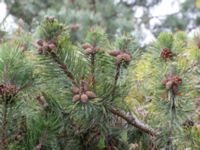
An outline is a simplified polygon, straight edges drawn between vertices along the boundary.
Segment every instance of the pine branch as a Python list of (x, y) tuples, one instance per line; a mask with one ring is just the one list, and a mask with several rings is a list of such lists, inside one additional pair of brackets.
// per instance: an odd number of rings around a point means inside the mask
[(142, 122), (136, 118), (136, 117), (132, 115), (128, 116), (123, 113), (119, 110), (114, 107), (109, 107), (108, 110), (115, 115), (123, 119), (128, 123), (132, 125), (137, 128), (143, 132), (144, 132), (153, 136), (156, 136), (157, 134), (154, 130), (147, 125)]
[(7, 125), (7, 104), (8, 103), (4, 102), (3, 109), (3, 117), (1, 130), (2, 134), (0, 142), (0, 147), (1, 149), (5, 149), (6, 147), (6, 143), (7, 145), (6, 141), (7, 137), (6, 133), (7, 129), (6, 131)]
[(114, 97), (117, 85), (117, 82), (119, 78), (120, 72), (121, 64), (120, 62), (117, 66), (116, 71), (114, 82), (113, 90), (112, 91), (112, 95), (114, 99)]
[(55, 53), (51, 52), (51, 55), (54, 61), (56, 62), (66, 75), (67, 77), (68, 78), (69, 78), (74, 85), (78, 85), (77, 84), (75, 81), (73, 74), (69, 71), (67, 67), (63, 62), (64, 61), (61, 61), (57, 55)]
[(171, 118), (169, 128), (168, 139), (167, 144), (167, 148), (165, 149), (173, 150), (173, 139), (172, 136), (173, 138), (173, 133), (174, 127), (173, 129), (174, 125), (173, 127), (174, 123), (174, 120), (176, 116), (176, 105), (175, 101), (176, 95), (174, 91), (173, 90), (172, 88), (169, 92), (168, 90), (169, 94), (168, 97), (171, 104), (171, 110), (170, 108)]
[(91, 67), (92, 81), (93, 88), (95, 91), (95, 81), (96, 83), (95, 79), (96, 81), (95, 76), (95, 54), (92, 54), (91, 57)]

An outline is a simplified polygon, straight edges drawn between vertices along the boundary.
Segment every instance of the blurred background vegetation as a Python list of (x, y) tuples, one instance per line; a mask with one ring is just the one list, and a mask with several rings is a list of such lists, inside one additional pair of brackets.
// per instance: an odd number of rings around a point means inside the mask
[[(34, 30), (34, 27), (36, 27), (44, 16), (55, 16), (58, 20), (62, 22), (70, 25), (71, 30), (73, 33), (73, 42), (78, 40), (82, 41), (85, 36), (87, 30), (92, 26), (99, 25), (105, 28), (110, 38), (114, 38), (118, 34), (126, 32), (130, 32), (143, 44), (145, 44), (144, 40), (152, 39), (152, 37), (156, 37), (161, 31), (171, 31), (184, 30), (189, 32), (199, 26), (200, 22), (200, 0), (176, 0), (164, 2), (167, 0), (55, 0), (42, 0), (38, 1), (32, 0), (3, 0), (7, 7), (7, 16), (13, 16), (16, 23), (22, 24), (22, 19), (25, 24), (27, 30)], [(169, 3), (171, 4), (158, 11), (154, 11), (155, 7), (159, 7), (161, 3)], [(168, 13), (162, 16), (163, 12), (167, 12)], [(172, 6), (176, 4), (176, 8)]]

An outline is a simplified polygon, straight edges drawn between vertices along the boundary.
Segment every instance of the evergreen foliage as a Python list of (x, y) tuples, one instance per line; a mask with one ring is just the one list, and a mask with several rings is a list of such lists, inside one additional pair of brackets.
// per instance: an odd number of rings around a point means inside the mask
[[(200, 32), (191, 39), (183, 30), (174, 33), (166, 32), (161, 32), (155, 41), (142, 50), (139, 46), (136, 39), (125, 31), (133, 31), (129, 27), (129, 12), (126, 8), (133, 5), (144, 6), (146, 1), (134, 1), (137, 3), (130, 3), (123, 1), (116, 3), (112, 1), (93, 1), (89, 4), (91, 8), (87, 9), (89, 1), (66, 0), (69, 16), (65, 21), (66, 10), (60, 9), (62, 3), (48, 0), (48, 4), (46, 1), (14, 1), (10, 10), (17, 15), (22, 16), (27, 23), (32, 23), (33, 19), (39, 17), (45, 13), (52, 14), (59, 11), (57, 17), (45, 17), (33, 31), (29, 32), (21, 26), (11, 35), (2, 36), (0, 48), (0, 150), (121, 150), (173, 150), (200, 149), (200, 127), (199, 123), (200, 117), (200, 81), (199, 77), (200, 69)], [(113, 16), (111, 20), (107, 19), (112, 12), (120, 8), (122, 17)], [(43, 7), (43, 12), (33, 8), (39, 14), (30, 11), (28, 4), (37, 8)], [(73, 27), (81, 22), (81, 30), (77, 30)], [(14, 10), (18, 7), (27, 11), (27, 15), (22, 11)], [(158, 1), (152, 1), (147, 7), (155, 5)], [(102, 6), (113, 6), (113, 9), (106, 9)], [(54, 9), (45, 10), (53, 5)], [(21, 8), (23, 2), (25, 7)], [(103, 12), (107, 13), (107, 17)]]

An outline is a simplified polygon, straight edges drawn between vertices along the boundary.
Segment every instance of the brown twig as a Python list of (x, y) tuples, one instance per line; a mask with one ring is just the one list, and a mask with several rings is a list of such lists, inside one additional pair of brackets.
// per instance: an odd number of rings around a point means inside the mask
[(58, 56), (54, 53), (52, 51), (51, 55), (54, 61), (56, 62), (66, 75), (71, 81), (74, 85), (78, 85), (77, 84), (75, 81), (73, 74), (69, 71), (67, 67), (63, 62), (63, 61), (60, 60)]
[(91, 67), (92, 81), (93, 88), (95, 91), (95, 81), (96, 83), (95, 79), (96, 81), (95, 76), (95, 54), (93, 54), (95, 53), (91, 54)]
[(0, 148), (5, 149), (6, 147), (6, 142), (7, 136), (6, 138), (7, 134), (6, 136), (7, 128), (6, 130), (7, 126), (7, 104), (5, 100), (3, 107), (3, 117), (1, 131), (2, 129), (1, 133), (2, 131), (2, 134), (0, 142)]
[(119, 63), (116, 68), (116, 72), (114, 80), (114, 84), (112, 92), (112, 97), (114, 98), (117, 85), (117, 82), (119, 78), (120, 73), (121, 63)]
[(173, 149), (173, 136), (174, 124), (174, 120), (176, 116), (176, 107), (175, 100), (176, 96), (173, 90), (171, 89), (168, 94), (168, 98), (171, 104), (170, 113), (171, 111), (171, 117), (170, 121), (168, 134), (168, 138), (166, 146), (166, 149)]
[(143, 132), (144, 132), (153, 136), (156, 136), (157, 134), (154, 130), (147, 125), (142, 122), (135, 117), (136, 116), (131, 115), (127, 116), (119, 110), (113, 107), (109, 107), (108, 110), (115, 115), (123, 119), (128, 123), (132, 125)]

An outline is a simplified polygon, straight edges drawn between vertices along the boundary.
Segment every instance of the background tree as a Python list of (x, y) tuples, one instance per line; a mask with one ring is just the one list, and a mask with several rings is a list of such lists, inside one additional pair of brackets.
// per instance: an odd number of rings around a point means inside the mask
[(158, 4), (161, 0), (152, 1), (142, 0), (137, 0), (133, 2), (129, 2), (122, 0), (118, 1), (110, 0), (69, 0), (65, 1), (63, 0), (55, 1), (51, 0), (33, 1), (28, 0), (16, 1), (5, 0), (8, 8), (8, 12), (17, 18), (17, 19), (22, 18), (27, 25), (31, 28), (38, 24), (38, 20), (39, 22), (45, 16), (53, 16), (63, 23), (67, 23), (73, 32), (73, 36), (71, 38), (74, 40), (78, 39), (82, 41), (86, 34), (86, 32), (91, 26), (100, 25), (104, 27), (110, 38), (114, 38), (118, 34), (126, 32), (132, 32), (135, 27), (137, 20), (134, 19), (134, 13), (138, 7), (143, 8), (145, 12), (144, 17), (149, 14), (150, 9), (154, 6)]
[[(82, 39), (85, 35), (87, 30), (90, 26), (97, 25), (102, 25), (106, 30), (109, 36), (113, 38), (116, 34), (126, 32), (134, 32), (136, 38), (137, 36), (140, 40), (145, 38), (145, 35), (140, 35), (140, 33), (135, 31), (143, 31), (143, 27), (149, 30), (152, 34), (156, 36), (162, 31), (166, 31), (187, 30), (188, 32), (198, 27), (199, 23), (199, 19), (198, 15), (200, 3), (199, 0), (177, 0), (172, 3), (178, 3), (180, 10), (171, 14), (168, 14), (163, 16), (158, 14), (153, 16), (151, 13), (152, 9), (160, 4), (161, 0), (130, 0), (132, 1), (120, 0), (113, 1), (111, 0), (87, 0), (83, 1), (71, 0), (66, 1), (60, 0), (55, 2), (50, 0), (40, 1), (30, 1), (24, 0), (20, 1), (16, 1), (4, 0), (8, 8), (8, 14), (15, 16), (17, 21), (21, 17), (28, 25), (29, 30), (30, 29), (38, 24), (38, 20), (41, 20), (43, 16), (48, 15), (56, 16), (57, 19), (62, 22), (68, 24), (71, 29), (74, 33), (73, 40)], [(139, 10), (138, 9), (142, 10), (142, 14), (139, 18), (135, 17), (135, 13)], [(156, 19), (159, 23), (152, 25), (152, 21)]]
[(155, 34), (159, 32), (164, 30), (173, 31), (173, 32), (179, 30), (190, 32), (191, 30), (196, 29), (199, 25), (199, 17), (200, 1), (198, 0), (185, 0), (181, 2), (179, 0), (180, 10), (170, 15), (164, 16), (162, 16), (160, 24), (154, 26), (154, 32)]

